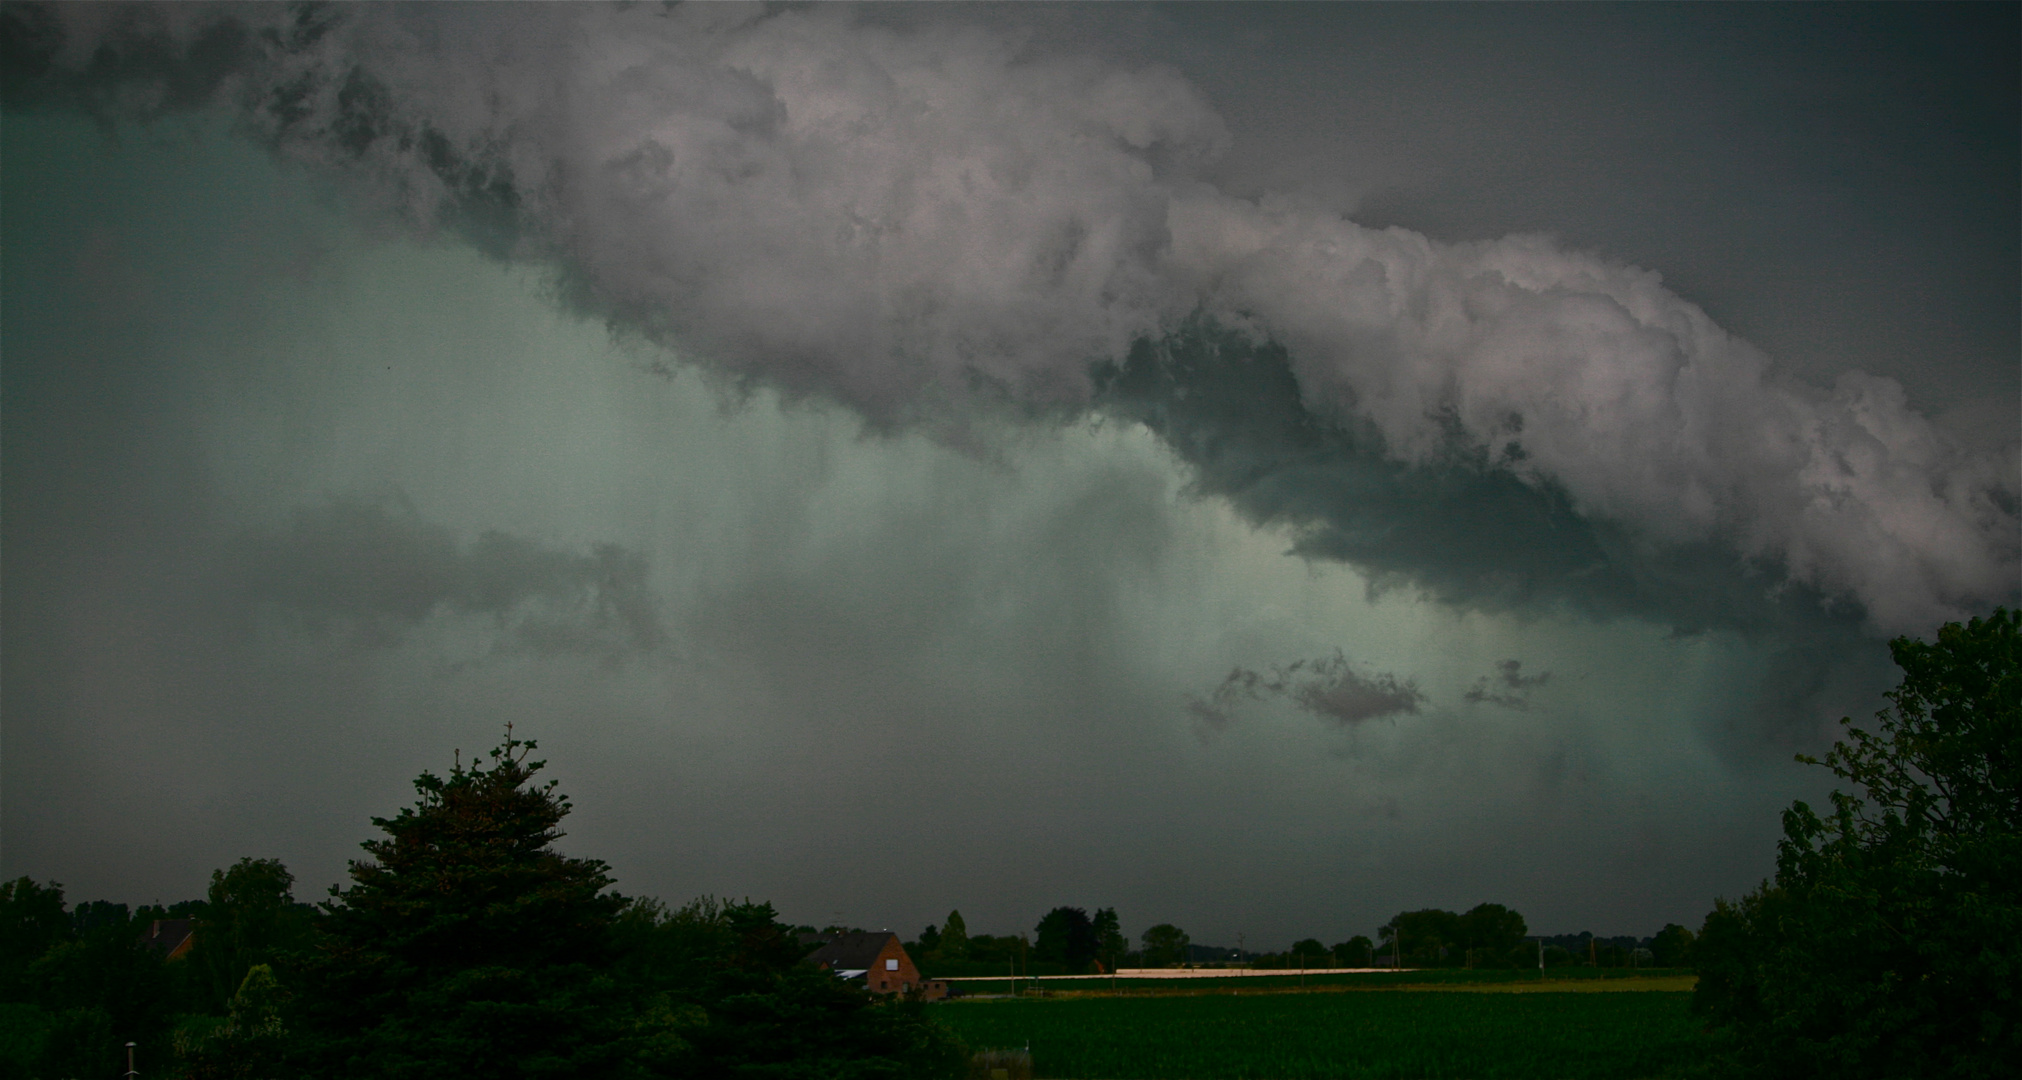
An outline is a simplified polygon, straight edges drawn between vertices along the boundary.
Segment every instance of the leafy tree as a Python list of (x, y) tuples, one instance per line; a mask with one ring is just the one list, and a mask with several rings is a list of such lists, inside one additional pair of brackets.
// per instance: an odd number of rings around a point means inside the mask
[(1694, 936), (1690, 930), (1676, 924), (1667, 924), (1653, 937), (1650, 947), (1655, 965), (1662, 967), (1679, 967), (1688, 965), (1691, 961), (1691, 952)]
[(1071, 972), (1083, 972), (1095, 958), (1098, 950), (1097, 935), (1092, 921), (1084, 909), (1062, 906), (1049, 911), (1037, 925), (1033, 953), (1035, 960), (1062, 964)]
[(1396, 947), (1406, 965), (1432, 966), (1439, 964), (1451, 948), (1462, 947), (1463, 935), (1461, 916), (1456, 913), (1440, 909), (1424, 909), (1417, 911), (1400, 913), (1378, 931), (1380, 940)]
[(1143, 948), (1143, 962), (1146, 967), (1166, 967), (1183, 963), (1186, 959), (1190, 940), (1185, 932), (1172, 924), (1159, 924), (1145, 930), (1141, 936)]
[(921, 960), (941, 958), (940, 949), (941, 934), (936, 926), (929, 924), (922, 931), (914, 945), (914, 952)]
[(280, 1014), (286, 995), (268, 964), (253, 964), (228, 1003), (225, 1018), (195, 1017), (175, 1033), (175, 1055), (181, 1069), (179, 1080), (250, 1080), (275, 1073), (282, 1065), (286, 1032)]
[(25, 1001), (33, 996), (33, 985), (26, 977), (28, 966), (71, 935), (71, 922), (66, 910), (61, 885), (53, 882), (44, 886), (25, 876), (16, 880), (0, 883), (0, 1001)]
[(245, 858), (226, 870), (214, 870), (202, 915), (196, 920), (191, 962), (200, 974), (203, 1005), (209, 1010), (222, 1011), (238, 996), (252, 967), (272, 965), (278, 953), (305, 947), (311, 930), (309, 908), (295, 903), (292, 892), (293, 876), (279, 860)]
[(1092, 920), (1096, 943), (1097, 958), (1106, 969), (1113, 972), (1120, 966), (1129, 949), (1128, 941), (1121, 932), (1119, 918), (1114, 908), (1102, 908), (1097, 910)]
[(348, 1077), (498, 1076), (585, 1077), (622, 1075), (651, 1026), (608, 974), (617, 959), (614, 925), (629, 903), (613, 892), (604, 862), (566, 857), (553, 848), (570, 803), (549, 784), (532, 783), (543, 762), (527, 760), (536, 743), (514, 739), (509, 731), (488, 765), (457, 766), (446, 779), (425, 772), (414, 782), (420, 799), (391, 819), (372, 819), (387, 836), (362, 844), (371, 859), (351, 862), (352, 884), (323, 905), (320, 948), (307, 965), (303, 1018), (313, 1037), (308, 1052), (314, 1068)]
[(1468, 950), (1473, 963), (1478, 966), (1486, 964), (1500, 966), (1510, 963), (1513, 954), (1523, 943), (1528, 930), (1526, 922), (1520, 914), (1499, 904), (1483, 903), (1460, 916), (1459, 925), (1461, 944)]
[(162, 1060), (167, 1056), (174, 1006), (171, 976), (161, 955), (140, 940), (147, 921), (136, 918), (117, 922), (101, 921), (87, 933), (61, 941), (29, 965), (26, 975), (36, 989), (36, 1004), (53, 1019), (51, 1033), (45, 1048), (43, 1067), (46, 1076), (114, 1075), (123, 1068), (123, 1043), (135, 1040), (148, 1060)]
[(1823, 819), (1802, 801), (1785, 811), (1775, 879), (1735, 902), (1717, 901), (1691, 951), (1700, 976), (1693, 1005), (1721, 1032), (1732, 1065), (1760, 1076), (2004, 1076), (2022, 1056), (2022, 638), (2016, 613), (1998, 609), (1990, 618), (1944, 625), (1932, 644), (1899, 637), (1890, 647), (1905, 676), (1871, 730), (1843, 721), (1847, 732), (1821, 763), (1860, 791), (1832, 793), (1833, 811)]
[(940, 951), (943, 958), (950, 960), (961, 960), (968, 957), (969, 947), (969, 937), (966, 930), (966, 925), (958, 910), (951, 911), (941, 930)]
[(1373, 943), (1367, 936), (1358, 935), (1332, 946), (1331, 952), (1336, 963), (1344, 967), (1364, 967), (1373, 965)]
[(1331, 951), (1317, 939), (1309, 938), (1294, 942), (1290, 949), (1292, 963), (1301, 966), (1324, 966), (1324, 960), (1331, 958)]

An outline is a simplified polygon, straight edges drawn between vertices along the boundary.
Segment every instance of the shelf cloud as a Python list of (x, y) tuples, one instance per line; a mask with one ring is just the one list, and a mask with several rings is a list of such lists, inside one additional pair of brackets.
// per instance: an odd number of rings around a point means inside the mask
[[(1795, 589), (1882, 634), (1913, 632), (2014, 598), (2021, 573), (2016, 462), (1967, 449), (1913, 409), (1895, 381), (1850, 371), (1828, 387), (1795, 381), (1648, 271), (1530, 234), (1453, 244), (1286, 200), (1233, 198), (1200, 178), (1230, 140), (1221, 118), (1175, 71), (1035, 50), (1014, 33), (936, 22), (892, 28), (843, 9), (389, 6), (9, 9), (10, 101), (73, 105), (124, 118), (225, 101), (248, 133), (287, 157), (352, 176), (389, 215), (553, 268), (561, 298), (731, 380), (846, 405), (876, 429), (920, 428), (961, 444), (978, 415), (1056, 416), (1097, 408), (1150, 424), (1202, 473), (1202, 490), (1231, 498), (1260, 520), (1293, 515), (1307, 556), (1343, 559), (1463, 605), (1530, 602), (1625, 608), (1687, 628), (1744, 623), (1752, 598)], [(1514, 520), (1521, 550), (1458, 530)]]

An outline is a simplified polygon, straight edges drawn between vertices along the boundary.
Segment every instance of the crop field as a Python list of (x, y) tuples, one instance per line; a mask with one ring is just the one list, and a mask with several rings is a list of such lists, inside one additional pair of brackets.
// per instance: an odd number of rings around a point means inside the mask
[(973, 1048), (1030, 1048), (1035, 1076), (1063, 1080), (1315, 1080), (1339, 1078), (1595, 1078), (1686, 1077), (1697, 1073), (1706, 1053), (1705, 1038), (1688, 1010), (1689, 995), (1681, 992), (1605, 993), (1578, 992), (1456, 993), (1437, 989), (1369, 992), (1208, 994), (1178, 996), (958, 1001), (934, 1007), (934, 1014)]

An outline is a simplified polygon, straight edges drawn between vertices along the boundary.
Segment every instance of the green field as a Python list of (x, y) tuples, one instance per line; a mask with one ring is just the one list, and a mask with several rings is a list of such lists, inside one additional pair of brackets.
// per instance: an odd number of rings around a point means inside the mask
[(974, 1049), (1030, 1047), (1037, 1077), (1083, 1080), (1318, 1080), (1322, 1078), (1626, 1078), (1694, 1075), (1706, 1055), (1705, 1037), (1688, 1011), (1689, 995), (1681, 992), (1607, 993), (1550, 992), (1492, 993), (1401, 990), (1384, 992), (1217, 994), (1147, 997), (957, 1001), (936, 1006), (933, 1013)]

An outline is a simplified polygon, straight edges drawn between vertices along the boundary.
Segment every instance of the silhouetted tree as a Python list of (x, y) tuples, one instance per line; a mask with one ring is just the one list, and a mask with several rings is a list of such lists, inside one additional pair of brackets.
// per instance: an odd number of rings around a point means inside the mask
[(1373, 965), (1373, 942), (1367, 936), (1357, 935), (1346, 941), (1334, 944), (1331, 950), (1334, 960), (1342, 967), (1364, 967)]
[(1096, 957), (1098, 950), (1098, 940), (1093, 922), (1084, 909), (1063, 906), (1053, 909), (1042, 918), (1035, 928), (1036, 936), (1033, 948), (1033, 958), (1038, 961), (1062, 964), (1071, 972), (1084, 972)]
[(203, 1003), (206, 1011), (224, 1012), (243, 988), (248, 972), (256, 965), (272, 966), (279, 952), (306, 947), (311, 930), (309, 908), (295, 903), (292, 892), (293, 876), (279, 860), (244, 858), (228, 869), (214, 870), (202, 915), (197, 918), (190, 961), (201, 974)]
[(1852, 726), (1822, 762), (1860, 793), (1834, 792), (1832, 815), (1822, 819), (1801, 801), (1785, 811), (1775, 880), (1734, 902), (1718, 901), (1691, 950), (1699, 976), (1693, 1005), (1720, 1030), (1734, 1065), (1759, 1075), (1854, 1077), (2006, 1075), (2022, 1057), (2022, 995), (2015, 990), (2022, 967), (2022, 639), (2016, 613), (1998, 610), (1989, 618), (1944, 625), (1933, 644), (1898, 637), (1890, 648), (1905, 676), (1871, 730)]
[(370, 859), (351, 863), (352, 884), (323, 905), (320, 952), (306, 965), (303, 997), (310, 1063), (325, 1074), (349, 1077), (488, 1076), (499, 1077), (621, 1076), (653, 1026), (608, 974), (618, 956), (612, 927), (629, 902), (613, 892), (604, 862), (567, 857), (553, 849), (570, 806), (552, 782), (538, 787), (532, 781), (543, 762), (527, 760), (536, 744), (515, 739), (509, 731), (486, 765), (457, 766), (446, 779), (425, 772), (414, 782), (420, 799), (391, 819), (372, 819), (386, 837), (362, 844)]
[(951, 911), (942, 927), (939, 947), (942, 957), (949, 960), (959, 960), (966, 959), (968, 955), (969, 941), (965, 923), (958, 910)]
[(1654, 964), (1661, 967), (1681, 967), (1691, 963), (1691, 952), (1694, 936), (1690, 930), (1676, 924), (1666, 924), (1653, 938), (1650, 946)]
[(1115, 971), (1129, 950), (1128, 940), (1121, 933), (1119, 917), (1113, 907), (1098, 909), (1091, 920), (1096, 942), (1096, 956), (1106, 970)]
[(1190, 941), (1186, 932), (1171, 924), (1159, 924), (1145, 930), (1141, 936), (1143, 948), (1143, 962), (1146, 967), (1167, 967), (1185, 962)]

